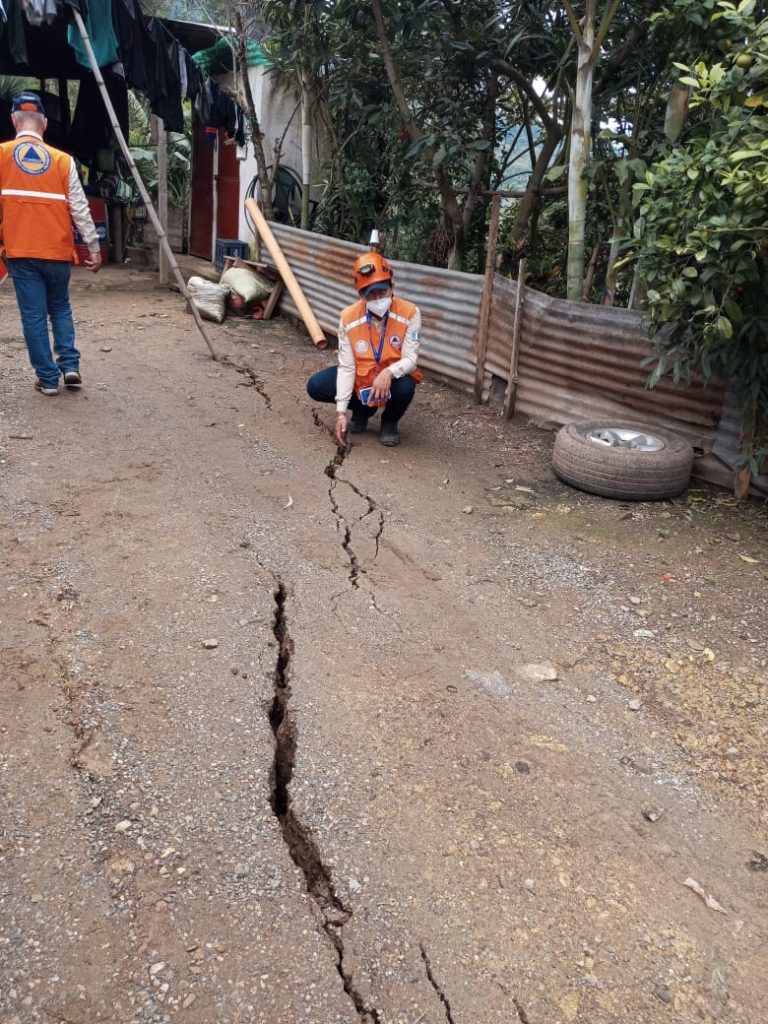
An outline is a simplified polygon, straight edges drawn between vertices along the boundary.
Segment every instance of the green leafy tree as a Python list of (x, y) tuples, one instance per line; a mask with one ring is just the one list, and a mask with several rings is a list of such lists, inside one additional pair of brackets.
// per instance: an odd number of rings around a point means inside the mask
[(634, 229), (640, 272), (647, 291), (648, 314), (658, 358), (649, 382), (652, 387), (665, 373), (677, 381), (688, 380), (696, 369), (708, 379), (717, 374), (732, 384), (742, 414), (744, 458), (757, 471), (768, 450), (768, 18), (764, 8), (753, 0), (737, 3), (719, 2), (710, 22), (724, 57), (711, 63), (696, 61), (692, 68), (680, 63), (680, 85), (691, 90), (689, 126), (681, 140), (633, 186), (640, 210)]

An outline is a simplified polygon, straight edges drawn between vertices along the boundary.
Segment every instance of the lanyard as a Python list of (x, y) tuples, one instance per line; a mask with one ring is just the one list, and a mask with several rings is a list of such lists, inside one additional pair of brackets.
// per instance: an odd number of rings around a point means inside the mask
[(386, 333), (388, 321), (389, 311), (385, 314), (382, 322), (380, 338), (378, 346), (376, 346), (371, 336), (371, 314), (368, 310), (366, 314), (369, 342), (376, 364), (379, 365), (381, 358), (386, 337)]

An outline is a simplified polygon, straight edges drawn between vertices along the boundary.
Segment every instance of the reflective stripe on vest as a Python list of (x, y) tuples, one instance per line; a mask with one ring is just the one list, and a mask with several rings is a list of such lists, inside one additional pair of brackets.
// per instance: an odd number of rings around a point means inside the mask
[[(369, 322), (364, 301), (360, 300), (342, 311), (341, 319), (346, 329), (355, 359), (355, 387), (358, 391), (371, 385), (379, 371), (400, 360), (408, 323), (416, 311), (416, 307), (411, 303), (394, 296), (387, 320), (380, 359), (376, 361), (373, 348), (378, 348), (381, 337), (381, 327)], [(411, 375), (420, 381), (421, 375), (418, 370)]]
[(48, 145), (35, 136), (22, 133), (14, 140), (0, 144), (0, 201), (2, 246), (8, 258), (33, 258), (64, 261), (71, 261), (74, 249), (74, 236), (68, 203), (69, 179), (72, 157)]
[(68, 195), (60, 193), (44, 192), (30, 190), (16, 189), (1, 189), (0, 196), (28, 196), (47, 199), (66, 201)]

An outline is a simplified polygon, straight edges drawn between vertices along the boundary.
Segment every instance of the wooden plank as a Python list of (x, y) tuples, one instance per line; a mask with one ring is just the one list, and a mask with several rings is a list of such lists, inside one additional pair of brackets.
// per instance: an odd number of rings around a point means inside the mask
[(280, 298), (284, 290), (284, 282), (279, 278), (275, 283), (266, 305), (262, 319), (268, 320), (272, 318)]

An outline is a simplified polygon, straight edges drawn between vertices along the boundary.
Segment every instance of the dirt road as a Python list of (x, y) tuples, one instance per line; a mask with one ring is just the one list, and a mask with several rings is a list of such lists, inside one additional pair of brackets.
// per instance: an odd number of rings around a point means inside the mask
[(549, 472), (550, 434), (499, 417), (433, 382), (421, 385), (397, 450), (384, 449), (371, 431), (338, 457), (329, 432), (334, 413), (306, 399), (305, 377), (329, 361), (287, 324), (233, 322), (212, 331), (225, 362), (211, 362), (179, 300), (136, 271), (108, 270), (97, 278), (79, 274), (74, 291), (86, 388), (48, 400), (33, 392), (11, 293), (0, 293), (0, 482), (2, 710), (0, 725), (0, 1010), (1, 1024), (125, 1022), (312, 1024), (521, 1024), (701, 1022), (764, 1024), (768, 955), (766, 517), (760, 504), (737, 506), (722, 492), (695, 490), (672, 504), (630, 506), (601, 501), (566, 489)]

